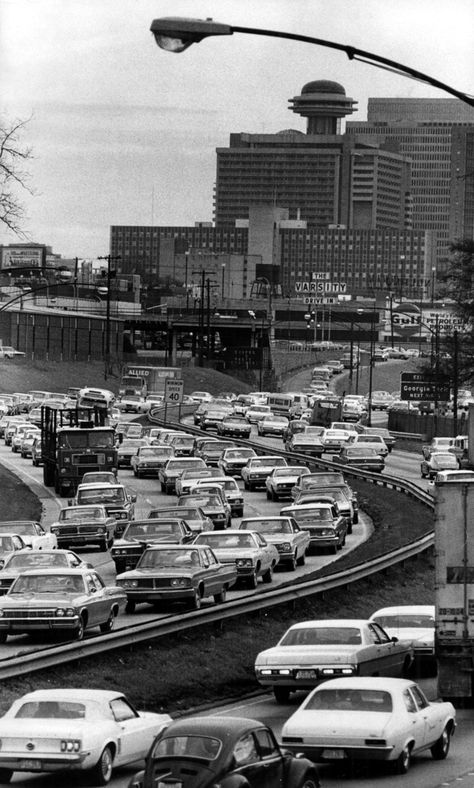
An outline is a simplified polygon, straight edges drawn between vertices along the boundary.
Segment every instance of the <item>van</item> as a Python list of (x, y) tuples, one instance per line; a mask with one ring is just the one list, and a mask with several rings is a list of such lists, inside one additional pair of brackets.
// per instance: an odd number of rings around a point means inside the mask
[(290, 412), (294, 403), (294, 394), (270, 394), (267, 399), (267, 405), (270, 407), (272, 414), (284, 416), (288, 418), (290, 417)]
[(332, 374), (332, 370), (330, 368), (321, 366), (316, 366), (312, 371), (311, 380), (321, 380), (325, 382), (329, 382), (331, 378)]

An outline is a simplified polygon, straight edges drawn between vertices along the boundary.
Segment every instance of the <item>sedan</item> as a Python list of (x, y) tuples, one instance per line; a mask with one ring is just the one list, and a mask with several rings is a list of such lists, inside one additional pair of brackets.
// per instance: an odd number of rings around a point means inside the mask
[(24, 432), (21, 442), (19, 450), (22, 458), (27, 458), (32, 456), (32, 450), (33, 444), (36, 438), (41, 438), (41, 434), (39, 430), (28, 430)]
[(101, 551), (105, 551), (113, 545), (117, 520), (113, 515), (109, 515), (104, 505), (87, 506), (83, 505), (62, 508), (58, 515), (58, 519), (51, 527), (51, 532), (57, 540), (58, 545), (66, 549), (71, 545), (82, 546), (89, 544), (97, 544)]
[(146, 439), (136, 438), (130, 438), (126, 437), (118, 447), (118, 467), (124, 467), (128, 468), (131, 467), (131, 457), (138, 452), (138, 448), (148, 446), (148, 442)]
[(384, 459), (388, 454), (388, 448), (382, 436), (375, 434), (367, 434), (358, 434), (353, 440), (351, 445), (356, 446), (362, 446), (366, 448), (374, 448)]
[(305, 431), (293, 435), (291, 438), (286, 441), (285, 447), (288, 452), (290, 452), (307, 455), (311, 457), (321, 457), (325, 449), (320, 436)]
[(291, 490), (300, 477), (310, 473), (309, 469), (305, 466), (301, 465), (291, 465), (293, 466), (280, 467), (274, 468), (265, 481), (267, 499), (276, 501), (283, 497), (291, 497)]
[(244, 500), (243, 493), (235, 479), (233, 477), (217, 476), (215, 478), (209, 479), (202, 479), (195, 482), (190, 490), (191, 493), (198, 493), (202, 490), (211, 491), (213, 487), (221, 487), (225, 497), (230, 506), (232, 517), (242, 517), (244, 510)]
[(162, 468), (169, 459), (175, 456), (175, 449), (171, 446), (158, 446), (145, 446), (139, 447), (137, 453), (132, 456), (130, 465), (135, 477), (138, 478), (145, 476), (158, 476), (160, 468)]
[(303, 621), (290, 627), (275, 647), (266, 650), (257, 655), (255, 666), (257, 680), (263, 687), (272, 687), (277, 702), (287, 702), (291, 691), (310, 689), (329, 678), (351, 676), (371, 676), (375, 674), (394, 677), (406, 675), (413, 661), (413, 650), (410, 642), (400, 641), (396, 638), (391, 638), (378, 623), (358, 619), (330, 619), (324, 620)]
[(143, 553), (147, 548), (155, 544), (169, 543), (176, 544), (185, 544), (193, 540), (194, 536), (193, 532), (183, 519), (169, 517), (155, 519), (135, 520), (128, 525), (121, 538), (116, 540), (111, 550), (111, 554), (117, 573), (133, 569)]
[(236, 476), (240, 477), (242, 468), (246, 465), (249, 459), (257, 456), (255, 450), (250, 448), (236, 448), (226, 448), (221, 454), (217, 462), (217, 467), (221, 470), (224, 475), (231, 476)]
[(153, 604), (164, 602), (182, 602), (195, 610), (200, 609), (203, 598), (212, 596), (217, 604), (225, 601), (227, 592), (236, 582), (237, 574), (235, 566), (228, 566), (221, 564), (207, 543), (199, 545), (160, 545), (148, 548), (141, 557), (135, 569), (118, 575), (115, 582), (127, 593), (126, 612), (133, 613), (137, 604), (142, 602)]
[(280, 749), (272, 730), (261, 722), (247, 718), (216, 716), (202, 716), (175, 720), (157, 737), (147, 757), (144, 770), (135, 774), (130, 783), (130, 788), (184, 787), (192, 784), (182, 780), (183, 776), (192, 773), (192, 783), (200, 788), (233, 788), (237, 786), (251, 786), (255, 788), (319, 788), (320, 782), (316, 768), (313, 763), (301, 756), (295, 757), (286, 750)]
[(246, 586), (253, 589), (257, 587), (258, 578), (261, 577), (264, 583), (270, 583), (273, 578), (273, 571), (279, 561), (279, 553), (275, 546), (268, 543), (266, 539), (257, 532), (252, 531), (244, 532), (237, 529), (229, 529), (224, 532), (203, 532), (197, 536), (194, 545), (209, 545), (221, 563), (236, 567), (238, 579), (242, 581)]
[(196, 441), (196, 447), (194, 456), (202, 458), (207, 465), (217, 466), (223, 452), (235, 446), (230, 441), (224, 441), (217, 439), (211, 439), (213, 440)]
[(168, 460), (164, 466), (160, 468), (158, 476), (161, 487), (161, 491), (166, 494), (170, 494), (176, 491), (176, 480), (184, 470), (188, 470), (205, 468), (206, 464), (203, 459), (196, 457), (186, 457), (182, 458), (172, 458)]
[[(36, 690), (16, 700), (0, 721), (0, 735), (2, 742), (0, 757), (0, 781), (7, 784), (14, 772), (86, 772), (94, 785), (104, 785), (110, 782), (113, 769), (145, 757), (155, 736), (171, 721), (169, 715), (136, 710), (122, 693), (113, 690), (81, 689), (60, 688)], [(69, 782), (65, 776), (65, 785)]]
[(231, 525), (231, 508), (220, 488), (219, 493), (205, 491), (179, 496), (178, 501), (178, 506), (193, 507), (199, 507), (212, 522), (214, 529), (228, 529)]
[(230, 415), (224, 418), (217, 426), (217, 434), (221, 436), (249, 438), (251, 433), (251, 426), (244, 417), (237, 415)]
[(247, 420), (250, 424), (256, 423), (266, 416), (272, 413), (270, 406), (266, 405), (253, 405), (247, 409), (245, 416)]
[(6, 593), (18, 575), (29, 569), (56, 568), (76, 568), (93, 569), (92, 564), (83, 561), (77, 554), (72, 551), (60, 549), (50, 550), (34, 550), (26, 549), (14, 553), (4, 560), (0, 562), (0, 595)]
[(459, 470), (459, 463), (457, 458), (454, 453), (448, 452), (433, 452), (428, 459), (423, 459), (420, 466), (421, 478), (427, 478), (432, 479), (437, 475), (438, 471), (447, 470)]
[(188, 506), (182, 505), (175, 507), (168, 507), (160, 509), (152, 509), (147, 516), (151, 519), (172, 518), (178, 517), (184, 520), (194, 534), (204, 531), (213, 530), (213, 522), (203, 511), (199, 506)]
[(8, 533), (2, 532), (0, 535), (0, 566), (2, 566), (8, 559), (10, 557), (17, 552), (22, 551), (27, 547), (21, 536), (15, 533)]
[(107, 587), (102, 579), (94, 570), (81, 568), (73, 569), (53, 569), (27, 570), (16, 578), (6, 594), (0, 598), (0, 643), (5, 643), (7, 636), (28, 633), (61, 634), (77, 640), (82, 640), (86, 629), (97, 627), (104, 633), (110, 632), (114, 625), (115, 619), (126, 603), (126, 597), (121, 589), (113, 586)]
[(209, 481), (222, 475), (221, 471), (217, 468), (205, 466), (197, 469), (184, 470), (176, 480), (175, 485), (176, 496), (180, 496), (189, 492), (192, 487), (201, 479)]
[(370, 446), (366, 448), (361, 445), (344, 447), (340, 453), (334, 460), (349, 467), (376, 472), (383, 472), (385, 465), (385, 460), (375, 449)]
[(297, 565), (304, 565), (308, 548), (310, 544), (310, 536), (307, 530), (301, 529), (294, 518), (277, 516), (275, 517), (256, 517), (243, 519), (240, 524), (239, 530), (255, 531), (263, 535), (267, 542), (274, 545), (277, 549), (279, 554), (279, 567), (285, 565), (289, 570), (294, 571)]
[(287, 463), (285, 458), (281, 456), (258, 456), (249, 459), (246, 465), (242, 468), (241, 473), (245, 489), (250, 491), (254, 490), (256, 486), (264, 486), (268, 475), (277, 467), (286, 467)]
[(282, 508), (280, 515), (294, 518), (300, 528), (308, 533), (311, 548), (329, 548), (334, 554), (344, 547), (348, 530), (348, 522), (346, 518), (340, 511), (335, 503), (330, 501), (317, 503), (295, 504)]
[(351, 441), (351, 435), (348, 431), (331, 429), (325, 429), (321, 436), (321, 444), (322, 442), (324, 452), (329, 452), (333, 451), (338, 452)]
[(268, 414), (257, 422), (257, 432), (259, 436), (274, 435), (282, 437), (289, 424), (289, 420), (286, 417), (273, 414)]
[(297, 710), (285, 723), (282, 730), (282, 744), (291, 751), (302, 752), (314, 761), (342, 763), (357, 760), (386, 762), (396, 774), (406, 774), (414, 755), (429, 749), (434, 760), (442, 760), (447, 757), (456, 724), (455, 709), (450, 702), (429, 702), (417, 683), (405, 679), (372, 677), (368, 678), (351, 677), (333, 679), (314, 689)]
[(18, 520), (19, 521), (6, 521), (0, 522), (0, 534), (4, 532), (13, 533), (20, 535), (25, 545), (36, 550), (49, 549), (55, 549), (58, 545), (58, 541), (56, 535), (51, 532), (47, 532), (39, 522)]
[(415, 660), (420, 666), (425, 665), (432, 669), (436, 665), (434, 641), (435, 631), (435, 605), (406, 605), (404, 606), (388, 607), (380, 609), (373, 613), (369, 620), (374, 621), (382, 626), (391, 637), (395, 636), (401, 639), (411, 641)]

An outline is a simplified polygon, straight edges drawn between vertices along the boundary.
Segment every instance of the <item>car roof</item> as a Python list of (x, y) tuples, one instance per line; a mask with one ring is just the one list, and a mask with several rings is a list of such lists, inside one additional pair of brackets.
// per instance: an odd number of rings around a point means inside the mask
[[(78, 491), (89, 490), (95, 490), (104, 488), (104, 482), (96, 482), (90, 483), (80, 484), (77, 489)], [(122, 483), (117, 481), (113, 484), (105, 483), (105, 486), (108, 488), (114, 486), (121, 487), (125, 486)]]
[(281, 512), (292, 511), (296, 510), (301, 511), (305, 511), (310, 509), (319, 508), (332, 508), (333, 504), (329, 501), (313, 501), (315, 502), (299, 504), (295, 502), (293, 505), (289, 505), (281, 509)]
[(373, 613), (370, 618), (372, 619), (377, 616), (390, 615), (404, 615), (411, 614), (418, 615), (416, 614), (434, 615), (435, 611), (435, 605), (406, 605), (404, 606), (396, 606), (381, 608)]
[(402, 690), (409, 687), (416, 686), (416, 682), (409, 679), (398, 678), (378, 677), (374, 676), (360, 677), (353, 676), (326, 680), (315, 689), (315, 693), (318, 690), (347, 688), (373, 690), (385, 690), (389, 691)]
[(324, 619), (322, 620), (310, 620), (298, 622), (290, 627), (291, 630), (323, 627), (328, 628), (351, 627), (364, 627), (368, 623), (368, 619)]
[(168, 725), (163, 735), (167, 736), (171, 734), (175, 736), (197, 733), (201, 735), (214, 736), (220, 739), (224, 739), (229, 737), (240, 736), (249, 731), (259, 727), (266, 728), (266, 724), (250, 718), (219, 716), (210, 716), (188, 717), (175, 720)]
[(99, 701), (110, 701), (116, 698), (120, 698), (124, 697), (123, 693), (117, 691), (82, 688), (78, 689), (72, 688), (61, 688), (59, 689), (42, 689), (29, 692), (17, 700), (21, 701), (60, 700), (69, 700), (86, 701), (90, 700)]

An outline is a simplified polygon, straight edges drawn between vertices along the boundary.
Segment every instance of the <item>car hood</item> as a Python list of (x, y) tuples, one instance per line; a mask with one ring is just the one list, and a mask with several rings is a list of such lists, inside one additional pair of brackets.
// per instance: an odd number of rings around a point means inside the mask
[[(177, 577), (175, 576), (186, 577), (192, 577), (196, 573), (189, 567), (162, 567), (164, 568), (137, 569), (122, 573), (117, 576), (117, 580), (129, 579), (160, 578)], [(198, 567), (195, 571), (199, 571)]]
[(392, 714), (388, 712), (375, 712), (339, 710), (302, 710), (295, 713), (285, 724), (282, 731), (282, 736), (303, 736), (306, 742), (318, 743), (318, 738), (323, 738), (325, 743), (333, 736), (336, 743), (337, 737), (357, 736), (357, 740), (371, 737), (378, 738), (383, 738)]
[(256, 661), (257, 666), (276, 664), (281, 665), (297, 665), (334, 664), (346, 664), (355, 661), (360, 650), (360, 646), (356, 647), (349, 645), (341, 645), (322, 646), (297, 646), (275, 647), (264, 651), (258, 654)]
[(212, 546), (212, 549), (216, 556), (222, 560), (227, 560), (231, 559), (236, 560), (240, 558), (251, 558), (255, 559), (261, 555), (261, 551), (256, 549), (248, 548), (243, 549), (241, 548), (221, 548)]
[(74, 591), (69, 593), (63, 592), (57, 594), (44, 592), (24, 593), (12, 595), (8, 594), (0, 598), (0, 608), (23, 607), (33, 608), (38, 607), (55, 607), (63, 605), (68, 606), (74, 605), (76, 601), (80, 600), (84, 601), (85, 594)]

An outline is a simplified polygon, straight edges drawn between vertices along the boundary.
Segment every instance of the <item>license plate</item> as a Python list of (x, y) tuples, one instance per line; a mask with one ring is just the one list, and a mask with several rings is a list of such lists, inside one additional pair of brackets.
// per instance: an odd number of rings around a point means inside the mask
[(164, 782), (160, 780), (157, 785), (157, 788), (183, 788), (183, 784), (180, 780), (179, 782), (175, 781), (172, 782), (168, 781)]
[(20, 761), (21, 767), (25, 770), (29, 770), (33, 771), (42, 769), (41, 768), (41, 761), (39, 760), (33, 760), (25, 759)]
[(322, 757), (325, 758), (338, 760), (346, 757), (345, 751), (340, 749), (325, 749), (322, 753)]
[(297, 680), (298, 679), (312, 679), (316, 678), (316, 671), (312, 670), (299, 670), (296, 675)]

